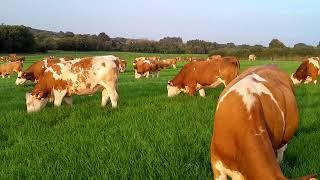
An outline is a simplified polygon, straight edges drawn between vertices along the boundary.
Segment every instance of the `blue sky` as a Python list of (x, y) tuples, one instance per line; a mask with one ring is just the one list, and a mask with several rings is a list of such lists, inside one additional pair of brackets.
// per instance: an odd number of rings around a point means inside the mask
[(287, 45), (291, 46), (300, 42), (315, 45), (320, 41), (320, 25), (319, 21), (320, 17), (320, 0), (226, 0), (222, 1), (210, 0), (1, 0), (0, 13), (0, 23), (11, 24), (21, 24), (37, 28), (56, 31), (72, 31), (76, 33), (85, 33), (96, 34), (100, 32), (105, 32), (112, 37), (144, 38), (156, 40), (166, 36), (178, 36), (182, 37), (184, 41), (192, 39), (200, 39), (222, 43), (233, 42), (237, 44), (260, 44), (267, 45), (272, 38), (277, 38)]

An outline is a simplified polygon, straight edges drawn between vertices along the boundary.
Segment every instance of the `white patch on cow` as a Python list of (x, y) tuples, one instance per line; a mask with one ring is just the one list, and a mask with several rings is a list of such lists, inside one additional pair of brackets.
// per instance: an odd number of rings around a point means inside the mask
[(239, 81), (229, 88), (219, 100), (218, 102), (217, 109), (219, 108), (219, 105), (229, 93), (233, 92), (237, 92), (242, 98), (242, 100), (245, 105), (248, 112), (250, 112), (250, 111), (253, 106), (255, 101), (256, 101), (256, 97), (253, 95), (256, 94), (260, 96), (263, 94), (268, 95), (270, 98), (272, 100), (279, 110), (281, 114), (283, 122), (283, 129), (285, 126), (284, 114), (280, 107), (278, 103), (270, 91), (262, 82), (266, 82), (266, 80), (254, 73), (253, 73), (249, 75)]
[(48, 101), (48, 98), (37, 99), (36, 97), (31, 95), (31, 93), (26, 93), (26, 103), (27, 111), (28, 113), (35, 112), (36, 112), (44, 108), (46, 105)]
[(277, 150), (277, 160), (280, 164), (283, 160), (283, 156), (285, 151), (287, 147), (287, 144), (284, 145), (284, 146)]
[(145, 60), (142, 62), (146, 63), (151, 64), (151, 61), (149, 60)]
[(316, 67), (318, 70), (320, 68), (319, 61), (313, 58), (309, 58), (308, 60), (310, 64), (313, 64), (315, 68)]
[(199, 92), (199, 94), (201, 97), (205, 97), (205, 90), (204, 89), (200, 89)]
[(196, 69), (194, 66), (193, 70), (195, 71)]
[(181, 91), (178, 87), (174, 86), (172, 86), (168, 84), (167, 86), (168, 96), (168, 97), (172, 97), (178, 95)]
[(43, 59), (44, 64), (44, 68), (48, 68), (48, 62), (46, 58), (44, 61)]
[(293, 83), (293, 84), (297, 85), (301, 83), (302, 81), (303, 80), (299, 80), (292, 76), (294, 75), (292, 73), (290, 77)]
[(219, 171), (220, 176), (217, 177), (217, 180), (227, 180), (227, 176), (231, 177), (232, 180), (243, 180), (245, 179), (243, 175), (240, 172), (229, 169), (225, 167), (221, 161), (217, 161), (214, 165), (214, 168)]
[(304, 84), (308, 84), (308, 83), (312, 82), (312, 77), (308, 76), (307, 77), (304, 82)]
[(136, 72), (135, 73), (135, 79), (137, 79), (141, 78), (141, 74), (140, 74)]
[(16, 85), (20, 85), (26, 82), (28, 80), (26, 79), (21, 77), (23, 72), (21, 70), (19, 73), (18, 71), (18, 75), (17, 78), (15, 82)]
[(317, 84), (317, 80), (314, 80), (314, 84)]

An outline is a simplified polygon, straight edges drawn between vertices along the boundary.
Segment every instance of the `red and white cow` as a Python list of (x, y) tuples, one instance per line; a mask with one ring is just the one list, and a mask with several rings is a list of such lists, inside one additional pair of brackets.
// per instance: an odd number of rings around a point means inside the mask
[(214, 119), (214, 126), (211, 144), (211, 164), (214, 175), (214, 179), (227, 179), (228, 176), (234, 179), (242, 179), (257, 180), (266, 179), (270, 180), (277, 179), (286, 179), (281, 170), (278, 162), (282, 161), (284, 152), (288, 143), (292, 138), (298, 127), (298, 110), (292, 82), (287, 74), (275, 66), (271, 65), (255, 67), (250, 68), (241, 74), (228, 85), (221, 94), (218, 101)]
[(159, 77), (160, 65), (159, 67), (158, 61), (144, 60), (140, 60), (134, 63), (135, 77), (137, 79), (141, 78), (143, 76), (145, 76), (147, 79), (151, 73), (151, 75), (152, 77), (157, 76), (155, 77)]
[(174, 78), (168, 82), (167, 88), (168, 92), (168, 97), (171, 97), (177, 95), (182, 92), (188, 93), (189, 95), (193, 96), (197, 90), (199, 92), (200, 96), (204, 97), (205, 93), (204, 88), (210, 87), (213, 88), (217, 86), (222, 83), (226, 86), (230, 82), (236, 77), (238, 76), (239, 72), (240, 66), (239, 62), (237, 58), (227, 57), (229, 58), (221, 58), (216, 60), (195, 62), (186, 64)]
[(320, 73), (320, 69), (319, 58), (317, 57), (311, 57), (313, 58), (308, 58), (308, 59), (303, 61), (303, 62), (298, 68), (295, 73), (292, 74), (291, 77), (292, 82), (297, 85), (302, 83), (303, 82), (306, 84), (312, 82), (315, 84), (317, 83), (317, 78)]
[(50, 96), (54, 97), (54, 105), (59, 107), (64, 99), (67, 104), (72, 104), (71, 95), (75, 94), (78, 95), (89, 95), (102, 90), (102, 101), (101, 105), (105, 106), (110, 97), (112, 107), (117, 107), (118, 95), (117, 91), (118, 73), (118, 67), (116, 63), (117, 58), (114, 56), (98, 56), (94, 57), (90, 57), (57, 63), (48, 68), (39, 79), (32, 92), (26, 94), (27, 112), (33, 112), (38, 111), (45, 106)]

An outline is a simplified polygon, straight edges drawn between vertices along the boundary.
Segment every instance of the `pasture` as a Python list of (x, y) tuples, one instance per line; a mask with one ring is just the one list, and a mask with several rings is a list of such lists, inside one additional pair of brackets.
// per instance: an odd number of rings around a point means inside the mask
[[(206, 90), (207, 98), (201, 98), (198, 94), (192, 98), (184, 94), (168, 99), (166, 87), (167, 81), (177, 74), (183, 65), (180, 61), (177, 69), (167, 69), (160, 71), (160, 78), (152, 78), (135, 80), (132, 62), (135, 57), (160, 55), (163, 59), (167, 57), (175, 57), (181, 55), (144, 54), (140, 53), (101, 52), (50, 52), (46, 54), (31, 54), (26, 56), (25, 68), (43, 57), (51, 55), (60, 56), (87, 56), (112, 54), (129, 61), (126, 73), (120, 73), (119, 84), (119, 93), (120, 99), (118, 108), (112, 110), (109, 103), (105, 108), (100, 107), (101, 99), (101, 93), (90, 96), (75, 96), (73, 108), (63, 105), (57, 109), (50, 104), (43, 110), (37, 113), (27, 114), (25, 104), (25, 93), (31, 91), (33, 87), (31, 83), (18, 87), (14, 84), (16, 75), (8, 79), (0, 79), (0, 179), (15, 178), (30, 178), (34, 179), (51, 178), (61, 179), (86, 177), (116, 179), (212, 179), (209, 150), (211, 138), (214, 113), (217, 100), (223, 89), (222, 85), (215, 89)], [(284, 174), (288, 177), (293, 177), (320, 172), (320, 84), (299, 85), (296, 89), (296, 98), (298, 102), (300, 117), (299, 128), (284, 155), (284, 161), (281, 165)], [(299, 66), (300, 62), (288, 61), (275, 61), (278, 66), (290, 74)], [(258, 60), (254, 62), (241, 60), (241, 71), (250, 66), (272, 63), (270, 61)], [(206, 57), (206, 55), (194, 55), (192, 56)], [(191, 55), (182, 55), (183, 58)]]

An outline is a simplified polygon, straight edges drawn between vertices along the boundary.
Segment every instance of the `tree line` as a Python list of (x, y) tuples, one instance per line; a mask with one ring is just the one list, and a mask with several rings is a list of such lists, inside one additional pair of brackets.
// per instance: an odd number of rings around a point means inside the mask
[(286, 58), (295, 57), (316, 56), (320, 56), (320, 41), (318, 46), (312, 46), (301, 43), (295, 44), (294, 47), (288, 47), (283, 43), (277, 39), (273, 39), (267, 47), (260, 45), (236, 45), (233, 43), (220, 44), (216, 42), (210, 42), (196, 39), (185, 42), (179, 37), (164, 37), (158, 41), (154, 41), (145, 39), (131, 39), (118, 37), (114, 38), (109, 37), (106, 33), (102, 32), (97, 35), (93, 34), (75, 34), (72, 32), (56, 32), (34, 29), (29, 27), (12, 25), (2, 25), (0, 27), (0, 53), (15, 53), (38, 52), (45, 52), (49, 50), (82, 51), (116, 51), (137, 52), (154, 53), (177, 54), (189, 53), (192, 54), (219, 54), (225, 56), (229, 56), (248, 57), (249, 54), (254, 54), (258, 57), (265, 58)]

